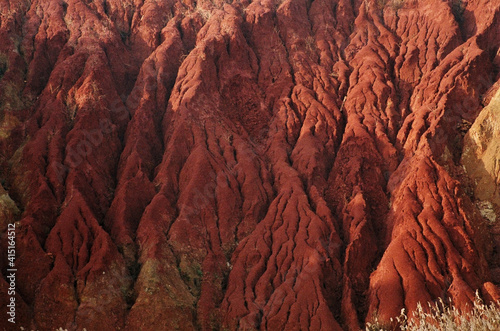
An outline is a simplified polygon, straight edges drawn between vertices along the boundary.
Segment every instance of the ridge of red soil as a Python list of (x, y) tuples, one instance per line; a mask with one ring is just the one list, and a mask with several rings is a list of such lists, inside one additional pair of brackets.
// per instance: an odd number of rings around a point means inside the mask
[[(449, 297), (457, 308), (464, 309), (473, 302), (476, 289), (485, 300), (500, 300), (499, 247), (477, 205), (474, 183), (460, 165), (465, 134), (499, 87), (500, 3), (493, 0), (350, 1), (338, 0), (232, 1), (74, 0), (40, 1), (0, 0), (0, 226), (2, 253), (7, 251), (6, 224), (16, 223), (16, 281), (17, 325), (30, 329), (124, 330), (356, 330), (375, 318), (386, 324), (404, 308), (411, 312), (420, 303)], [(0, 305), (7, 304), (6, 257), (1, 253)], [(8, 330), (13, 326), (2, 318), (0, 328)]]

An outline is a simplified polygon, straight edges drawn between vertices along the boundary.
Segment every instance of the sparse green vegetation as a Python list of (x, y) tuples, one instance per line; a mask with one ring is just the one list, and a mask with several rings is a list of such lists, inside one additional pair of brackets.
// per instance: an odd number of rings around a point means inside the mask
[(199, 296), (200, 292), (201, 281), (203, 277), (203, 273), (201, 265), (195, 262), (189, 263), (186, 261), (182, 261), (177, 267), (180, 277), (189, 288), (191, 292), (195, 296)]

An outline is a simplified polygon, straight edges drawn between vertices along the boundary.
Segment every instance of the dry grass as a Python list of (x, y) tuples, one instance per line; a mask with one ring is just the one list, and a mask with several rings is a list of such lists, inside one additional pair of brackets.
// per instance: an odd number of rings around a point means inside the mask
[(389, 5), (393, 10), (397, 12), (400, 9), (404, 6), (404, 0), (391, 0), (390, 2), (389, 0)]
[[(429, 309), (426, 310), (419, 304), (416, 311), (412, 315), (412, 319), (407, 316), (404, 309), (401, 311), (401, 315), (394, 320), (402, 331), (461, 331), (465, 330), (470, 331), (495, 331), (500, 330), (500, 303), (487, 305), (484, 303), (476, 293), (476, 297), (473, 308), (470, 312), (460, 312), (457, 308), (448, 306), (441, 300), (434, 305), (428, 304)], [(376, 320), (372, 323), (367, 323), (366, 330), (392, 330)]]
[(313, 36), (308, 36), (305, 40), (306, 47), (309, 51), (313, 52), (316, 46), (316, 44), (315, 40)]

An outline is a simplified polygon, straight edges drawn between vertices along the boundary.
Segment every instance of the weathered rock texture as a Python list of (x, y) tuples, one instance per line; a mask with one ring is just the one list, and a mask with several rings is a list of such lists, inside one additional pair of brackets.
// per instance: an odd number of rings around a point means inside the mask
[[(0, 0), (0, 230), (3, 235), (8, 223), (17, 222), (17, 325), (30, 329), (107, 330), (357, 330), (367, 321), (389, 322), (403, 307), (412, 312), (418, 303), (449, 297), (456, 306), (464, 309), (473, 301), (476, 290), (487, 300), (500, 300), (499, 245), (475, 202), (488, 200), (498, 208), (498, 97), (489, 98), (500, 84), (500, 3), (495, 0), (256, 0), (226, 1), (122, 0)], [(6, 279), (0, 277), (0, 302), (3, 310), (8, 299)], [(466, 132), (488, 102), (466, 139), (465, 171), (460, 163)], [(3, 237), (1, 266), (5, 278), (7, 243)], [(13, 329), (2, 316), (0, 328)]]
[(461, 161), (470, 179), (470, 187), (473, 191), (473, 195), (478, 208), (483, 218), (487, 221), (488, 227), (494, 241), (493, 247), (496, 247), (492, 268), (493, 277), (496, 283), (500, 283), (500, 243), (500, 131), (500, 95), (499, 82), (497, 82), (486, 95), (488, 106), (483, 109), (478, 116), (465, 137), (462, 157)]

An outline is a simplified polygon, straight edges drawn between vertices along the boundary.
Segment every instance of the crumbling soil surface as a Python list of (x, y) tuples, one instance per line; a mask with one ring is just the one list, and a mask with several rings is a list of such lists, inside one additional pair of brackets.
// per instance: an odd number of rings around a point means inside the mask
[[(470, 306), (477, 292), (487, 301), (500, 299), (500, 241), (479, 207), (476, 183), (462, 167), (461, 157), (468, 130), (500, 85), (500, 3), (496, 0), (209, 0), (0, 0), (0, 269), (0, 301), (1, 309), (0, 329), (77, 330), (358, 330), (375, 319), (386, 326), (404, 308), (411, 313), (418, 303), (449, 298), (460, 310)], [(7, 271), (7, 225), (16, 222), (16, 324), (8, 323), (4, 309), (9, 301)], [(467, 161), (480, 167), (479, 153)], [(487, 186), (498, 194), (498, 181)]]

